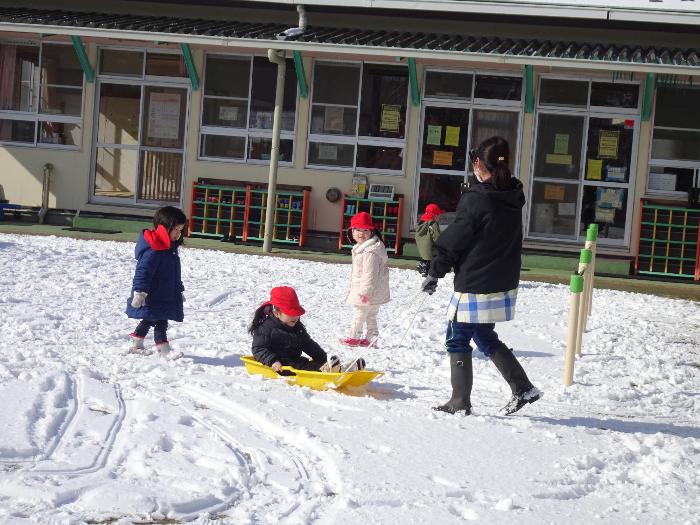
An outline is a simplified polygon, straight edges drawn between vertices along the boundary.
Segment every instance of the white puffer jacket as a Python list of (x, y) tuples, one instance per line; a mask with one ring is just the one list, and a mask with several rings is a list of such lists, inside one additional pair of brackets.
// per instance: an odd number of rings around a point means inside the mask
[[(375, 236), (374, 236), (361, 244), (356, 244), (352, 249), (352, 270), (350, 286), (345, 302), (352, 305), (364, 305), (369, 304), (373, 305), (384, 304), (390, 301), (389, 272), (387, 265), (388, 257), (384, 244)], [(360, 299), (361, 294), (369, 297), (369, 303), (363, 303)]]

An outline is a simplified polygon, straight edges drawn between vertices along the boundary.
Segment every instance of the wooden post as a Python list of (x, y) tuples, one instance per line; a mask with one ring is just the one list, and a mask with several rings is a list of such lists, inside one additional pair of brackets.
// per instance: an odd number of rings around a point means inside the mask
[(585, 246), (586, 249), (590, 249), (592, 254), (590, 268), (589, 272), (590, 276), (587, 280), (586, 299), (587, 308), (586, 313), (586, 321), (584, 324), (584, 329), (587, 322), (587, 318), (591, 315), (592, 309), (592, 295), (594, 284), (596, 249), (598, 230), (598, 224), (592, 222), (587, 231), (587, 238)]
[(571, 293), (570, 300), (570, 308), (568, 322), (568, 331), (566, 352), (565, 357), (563, 383), (566, 386), (573, 384), (573, 375), (577, 335), (578, 317), (578, 313), (580, 305), (580, 299), (583, 288), (583, 277), (579, 275), (571, 275), (570, 288)]
[(588, 305), (587, 304), (588, 296), (587, 298), (588, 283), (590, 279), (592, 267), (591, 265), (592, 253), (590, 249), (581, 249), (580, 257), (577, 274), (583, 277), (583, 292), (581, 295), (581, 302), (578, 309), (577, 324), (576, 351), (577, 356), (581, 356), (582, 338), (586, 322)]

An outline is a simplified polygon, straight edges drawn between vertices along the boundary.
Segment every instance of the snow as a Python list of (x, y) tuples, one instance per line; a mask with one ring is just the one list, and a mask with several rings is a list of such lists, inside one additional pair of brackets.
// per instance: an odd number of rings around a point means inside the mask
[(534, 383), (546, 393), (543, 399), (508, 418), (496, 415), (510, 393), (493, 365), (476, 351), (472, 417), (436, 413), (430, 408), (450, 397), (449, 370), (443, 344), (451, 279), (443, 280), (433, 297), (417, 293), (421, 279), (415, 271), (391, 269), (392, 302), (380, 309), (380, 347), (366, 352), (369, 367), (386, 373), (368, 386), (345, 393), (311, 390), (247, 374), (239, 359), (251, 350), (246, 325), (273, 285), (294, 285), (307, 312), (303, 319), (311, 335), (329, 351), (348, 359), (358, 354), (336, 343), (349, 327), (350, 308), (342, 303), (349, 273), (349, 266), (183, 248), (181, 253), (186, 294), (185, 321), (169, 328), (170, 343), (185, 356), (177, 361), (126, 354), (127, 335), (136, 324), (123, 314), (134, 267), (133, 244), (0, 234), (0, 524), (183, 522), (203, 524), (511, 523), (538, 524), (700, 523), (697, 506), (700, 489), (700, 358), (700, 305), (695, 302), (598, 289), (572, 387), (561, 386), (569, 294), (567, 286), (522, 282), (515, 321), (496, 326), (501, 337), (515, 352)]

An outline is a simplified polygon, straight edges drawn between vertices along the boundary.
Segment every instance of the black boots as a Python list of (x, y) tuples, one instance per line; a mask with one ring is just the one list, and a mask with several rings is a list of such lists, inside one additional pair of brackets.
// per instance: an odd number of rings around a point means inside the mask
[(510, 400), (499, 412), (503, 415), (509, 415), (519, 410), (526, 404), (534, 402), (542, 397), (542, 393), (535, 387), (530, 382), (524, 370), (513, 354), (511, 349), (502, 344), (491, 352), (491, 359), (500, 373), (509, 385), (513, 394)]
[(471, 353), (460, 353), (450, 352), (452, 395), (448, 402), (441, 406), (433, 407), (434, 410), (441, 411), (453, 414), (459, 411), (464, 411), (464, 415), (471, 415), (471, 410), (470, 395), (472, 387), (473, 378), (472, 367), (472, 357)]

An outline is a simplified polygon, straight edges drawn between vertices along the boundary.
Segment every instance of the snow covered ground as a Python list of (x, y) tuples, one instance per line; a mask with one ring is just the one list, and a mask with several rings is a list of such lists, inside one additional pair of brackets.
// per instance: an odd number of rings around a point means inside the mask
[(510, 395), (492, 363), (475, 352), (474, 416), (462, 418), (434, 412), (430, 407), (449, 398), (449, 368), (442, 346), (451, 279), (445, 279), (413, 318), (423, 296), (416, 293), (421, 280), (415, 271), (391, 270), (393, 301), (380, 310), (381, 346), (367, 353), (368, 366), (387, 373), (368, 386), (349, 393), (318, 392), (248, 375), (238, 358), (250, 351), (250, 339), (245, 330), (254, 310), (274, 285), (294, 285), (307, 312), (303, 319), (311, 335), (329, 351), (349, 358), (353, 353), (335, 342), (348, 329), (350, 309), (342, 303), (349, 273), (347, 266), (183, 248), (181, 253), (186, 291), (185, 322), (170, 327), (170, 341), (185, 357), (175, 362), (124, 353), (134, 323), (123, 314), (134, 266), (133, 244), (0, 234), (0, 523), (85, 523), (354, 524), (497, 523), (542, 524), (698, 523), (700, 484), (700, 305), (694, 302), (597, 289), (582, 358), (576, 362), (575, 386), (561, 386), (569, 292), (566, 286), (523, 282), (515, 321), (497, 326), (500, 337), (514, 349), (534, 383), (546, 392), (542, 400), (507, 418), (495, 415)]

